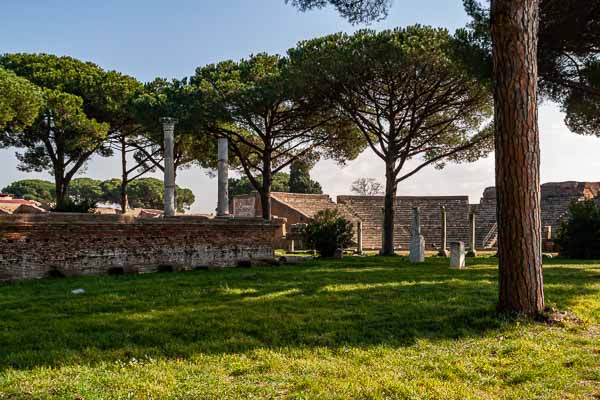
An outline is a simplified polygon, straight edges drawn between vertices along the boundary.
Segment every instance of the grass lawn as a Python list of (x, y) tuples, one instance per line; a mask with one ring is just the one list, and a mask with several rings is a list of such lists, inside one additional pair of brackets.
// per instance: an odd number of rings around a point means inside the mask
[[(405, 258), (349, 257), (339, 261), (312, 261), (299, 266), (168, 273), (137, 276), (95, 277), (37, 281), (0, 286), (0, 399), (217, 399), (221, 398), (366, 399), (600, 399), (600, 264), (549, 260), (544, 269), (547, 304), (574, 312), (584, 323), (549, 324), (497, 316), (494, 311), (497, 294), (497, 268), (495, 258), (472, 259), (466, 270), (450, 270), (446, 260), (432, 258), (420, 266), (410, 265)], [(85, 294), (70, 294), (76, 288), (85, 288)]]

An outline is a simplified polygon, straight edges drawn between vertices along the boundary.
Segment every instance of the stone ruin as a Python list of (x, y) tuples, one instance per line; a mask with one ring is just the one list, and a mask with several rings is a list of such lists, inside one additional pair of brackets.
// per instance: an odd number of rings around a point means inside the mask
[[(497, 236), (496, 209), (496, 195), (494, 186), (485, 190), (479, 204), (469, 204), (468, 196), (397, 196), (396, 204), (394, 242), (397, 250), (409, 250), (410, 246), (413, 208), (418, 207), (422, 234), (424, 238), (426, 249), (438, 251), (443, 248), (442, 221), (442, 207), (446, 213), (446, 243), (461, 242), (467, 245), (470, 255), (476, 254), (476, 250), (492, 250), (496, 248)], [(295, 249), (302, 249), (299, 237), (294, 236), (294, 225), (307, 223), (316, 212), (322, 209), (336, 208), (357, 226), (361, 225), (362, 250), (380, 250), (382, 241), (382, 236), (384, 196), (338, 196), (336, 203), (327, 195), (314, 195), (283, 193), (272, 193), (272, 207), (273, 215), (287, 220), (277, 236), (275, 247), (290, 249), (290, 238), (295, 237)], [(596, 199), (600, 205), (600, 183), (588, 182), (545, 183), (541, 187), (542, 213), (542, 223), (545, 238), (548, 233), (555, 238), (561, 223), (567, 215), (570, 203), (590, 199)], [(232, 214), (241, 217), (257, 217), (261, 215), (260, 199), (257, 193), (234, 197), (231, 207)], [(474, 238), (475, 246), (472, 246), (473, 240), (472, 221), (475, 227)], [(356, 231), (355, 239), (359, 239)]]
[[(569, 206), (574, 202), (595, 199), (600, 203), (600, 182), (556, 182), (541, 184), (541, 215), (543, 231), (550, 232), (551, 239), (555, 238), (562, 223), (568, 214)], [(496, 203), (496, 194), (495, 187), (490, 187), (485, 189), (479, 205), (472, 206), (477, 216), (477, 223), (476, 240), (477, 248), (486, 249), (496, 248), (497, 236)]]

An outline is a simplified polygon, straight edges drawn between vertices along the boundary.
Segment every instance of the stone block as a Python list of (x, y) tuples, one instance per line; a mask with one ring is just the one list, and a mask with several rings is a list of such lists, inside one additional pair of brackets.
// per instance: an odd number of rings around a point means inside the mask
[(465, 266), (465, 247), (464, 242), (450, 242), (450, 254), (451, 252), (450, 261), (450, 267), (455, 268), (463, 269)]
[(421, 263), (425, 261), (425, 240), (423, 235), (419, 235), (412, 238), (410, 244), (410, 261), (413, 263)]

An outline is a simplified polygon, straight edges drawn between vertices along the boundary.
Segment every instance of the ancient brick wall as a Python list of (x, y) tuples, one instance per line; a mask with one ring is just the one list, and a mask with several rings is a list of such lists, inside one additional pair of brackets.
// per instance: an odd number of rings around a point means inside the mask
[(113, 272), (137, 273), (152, 272), (166, 268), (176, 270), (188, 270), (201, 267), (221, 267), (234, 266), (241, 260), (270, 258), (274, 257), (273, 242), (276, 230), (280, 228), (281, 222), (266, 223), (261, 219), (227, 219), (200, 217), (176, 217), (164, 219), (136, 219), (130, 216), (73, 214), (38, 214), (34, 215), (10, 215), (0, 216), (0, 281), (35, 278), (57, 275), (73, 276), (103, 274)]
[[(441, 206), (445, 206), (447, 211), (447, 238), (448, 242), (461, 240), (468, 244), (468, 224), (469, 204), (467, 196), (447, 196), (415, 197), (404, 196), (396, 198), (396, 206), (394, 240), (397, 249), (407, 249), (409, 245), (412, 219), (412, 207), (421, 207), (421, 230), (425, 240), (427, 249), (438, 249), (441, 245)], [(337, 202), (346, 206), (363, 221), (363, 248), (368, 249), (381, 249), (382, 236), (384, 196), (337, 196)]]
[[(600, 192), (600, 183), (594, 182), (578, 182), (571, 181), (567, 182), (552, 182), (541, 185), (541, 210), (542, 228), (549, 226), (552, 228), (552, 236), (555, 237), (563, 220), (567, 217), (569, 207), (573, 202), (577, 202), (589, 199), (598, 199)], [(477, 224), (477, 246), (484, 248), (495, 247), (497, 235), (496, 212), (496, 192), (494, 187), (488, 187), (485, 191), (478, 207)]]

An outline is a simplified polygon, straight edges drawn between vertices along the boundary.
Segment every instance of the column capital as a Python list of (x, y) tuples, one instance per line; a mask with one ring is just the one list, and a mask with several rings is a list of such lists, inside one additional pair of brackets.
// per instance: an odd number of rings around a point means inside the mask
[(159, 119), (161, 120), (160, 121), (165, 129), (167, 127), (172, 127), (176, 124), (178, 123), (178, 119), (170, 117), (163, 117)]

